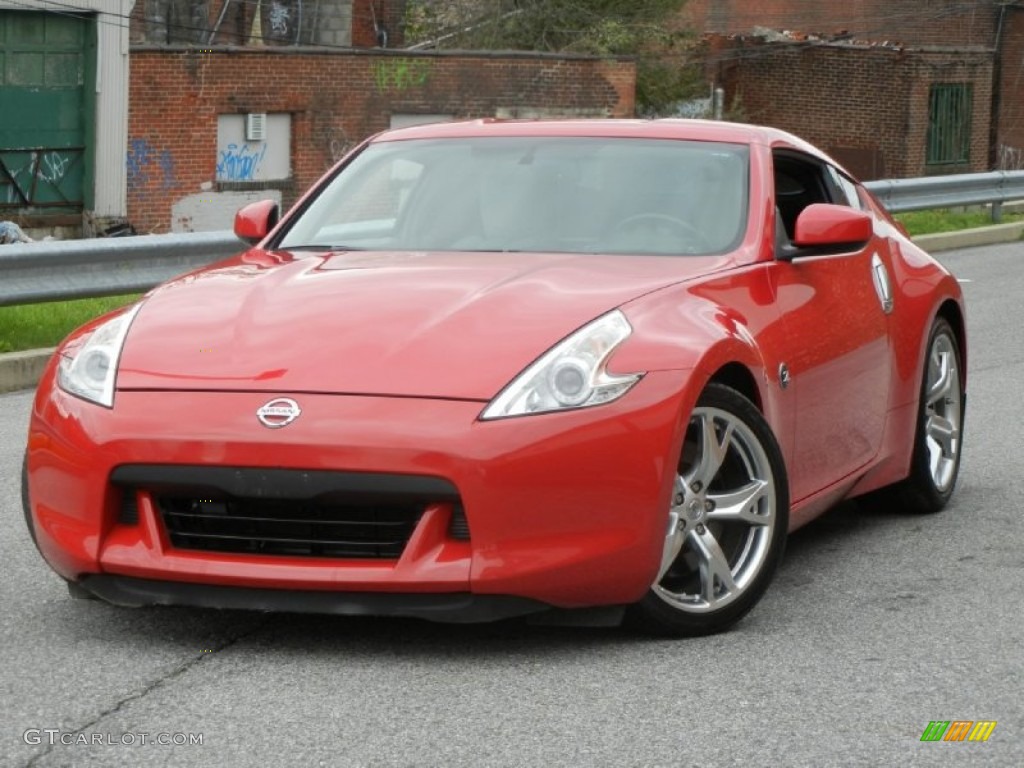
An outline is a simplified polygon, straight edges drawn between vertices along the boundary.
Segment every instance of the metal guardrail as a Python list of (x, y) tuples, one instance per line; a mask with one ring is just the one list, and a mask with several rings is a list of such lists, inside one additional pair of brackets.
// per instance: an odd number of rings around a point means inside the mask
[(1003, 203), (1024, 199), (1024, 171), (1000, 171), (996, 172), (873, 181), (864, 184), (890, 212), (899, 212), (943, 208), (966, 205), (993, 204), (993, 219), (998, 220), (999, 207)]
[[(45, 301), (104, 296), (144, 291), (172, 277), (241, 251), (246, 246), (229, 231), (128, 237), (23, 244), (0, 246), (0, 306)], [(992, 204), (995, 216), (1001, 203), (1024, 199), (1024, 171), (1016, 171), (876, 181), (864, 184), (890, 211), (897, 212), (966, 205)]]
[(56, 300), (105, 296), (145, 291), (166, 280), (243, 250), (246, 246), (229, 231), (41, 242), (0, 246), (0, 306)]

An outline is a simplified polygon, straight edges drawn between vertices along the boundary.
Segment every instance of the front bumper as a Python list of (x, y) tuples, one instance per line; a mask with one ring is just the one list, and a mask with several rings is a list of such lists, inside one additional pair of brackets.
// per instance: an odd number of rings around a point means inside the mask
[(432, 593), (422, 594), (371, 592), (343, 592), (320, 590), (289, 590), (253, 588), (139, 579), (109, 574), (86, 575), (78, 584), (91, 594), (113, 604), (128, 607), (155, 605), (183, 605), (214, 608), (300, 613), (412, 617), (435, 621), (462, 623), (486, 622), (546, 612), (549, 606), (533, 600), (500, 595), (476, 595), (465, 593)]
[[(347, 593), (351, 595), (447, 595), (443, 614), (459, 613), (481, 596), (515, 597), (513, 614), (541, 605), (568, 608), (626, 604), (640, 599), (655, 578), (684, 420), (695, 399), (678, 372), (651, 372), (620, 401), (596, 408), (487, 422), (477, 421), (482, 402), (267, 392), (118, 392), (112, 411), (67, 395), (44, 376), (32, 414), (27, 458), (31, 524), (41, 553), (57, 573), (117, 603), (125, 584), (171, 583), (175, 601), (206, 605), (188, 585), (310, 593)], [(190, 466), (275, 471), (337, 472), (422, 479), (455, 488), (469, 529), (468, 537), (451, 531), (455, 503), (428, 503), (400, 556), (382, 559), (197, 551), (175, 544), (147, 483), (128, 491), (113, 478), (138, 465), (184, 469)], [(258, 423), (255, 410), (277, 395), (299, 400), (303, 414), (285, 429), (268, 430)], [(395, 598), (396, 609), (358, 598), (369, 607), (342, 611), (422, 615)], [(137, 518), (124, 518), (125, 492), (137, 493)], [(168, 601), (133, 587), (128, 603)]]

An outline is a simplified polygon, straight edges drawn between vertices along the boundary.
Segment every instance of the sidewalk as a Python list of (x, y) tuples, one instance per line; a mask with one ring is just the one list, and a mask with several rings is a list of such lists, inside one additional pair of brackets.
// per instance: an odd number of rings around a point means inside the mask
[[(1024, 222), (1015, 222), (953, 232), (924, 235), (915, 238), (915, 242), (931, 253), (949, 250), (1016, 241), (1024, 238)], [(0, 354), (0, 392), (34, 388), (49, 358), (53, 352), (53, 347), (48, 349), (32, 350), (4, 354)]]

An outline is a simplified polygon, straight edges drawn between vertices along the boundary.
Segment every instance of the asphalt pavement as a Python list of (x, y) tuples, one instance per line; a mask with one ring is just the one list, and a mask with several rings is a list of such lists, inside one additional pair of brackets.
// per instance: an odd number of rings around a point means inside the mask
[[(927, 518), (845, 504), (791, 537), (781, 572), (762, 603), (733, 632), (701, 640), (652, 640), (609, 629), (540, 628), (516, 622), (466, 627), (411, 621), (255, 614), (172, 608), (126, 610), (91, 601), (73, 601), (31, 546), (19, 503), (19, 470), (31, 400), (27, 392), (0, 395), (0, 649), (0, 766), (815, 766), (1024, 766), (1024, 515), (1021, 504), (1024, 349), (1024, 244), (1015, 243), (943, 253), (941, 257), (963, 280), (968, 302), (970, 347), (967, 431), (960, 487), (948, 510)], [(997, 721), (988, 742), (921, 742), (923, 729), (933, 720)]]

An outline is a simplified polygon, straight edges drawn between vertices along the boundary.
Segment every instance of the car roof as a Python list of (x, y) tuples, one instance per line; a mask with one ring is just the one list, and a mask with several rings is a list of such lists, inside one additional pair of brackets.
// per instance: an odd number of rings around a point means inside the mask
[(687, 140), (762, 145), (773, 148), (786, 148), (796, 150), (832, 164), (853, 178), (852, 174), (838, 161), (808, 142), (783, 130), (767, 126), (722, 121), (678, 118), (648, 119), (510, 119), (484, 118), (473, 120), (433, 123), (385, 131), (371, 138), (371, 142), (401, 141), (405, 140), (489, 137), (554, 137), (601, 138), (610, 137)]
[(487, 118), (468, 121), (436, 123), (386, 131), (374, 137), (373, 142), (419, 139), (464, 138), (495, 136), (556, 137), (614, 137), (713, 141), (744, 144), (761, 144), (769, 146), (786, 146), (803, 151), (823, 159), (830, 159), (822, 152), (796, 136), (775, 128), (739, 123), (708, 120), (682, 119), (660, 119), (654, 120), (622, 119), (528, 120), (507, 120)]

